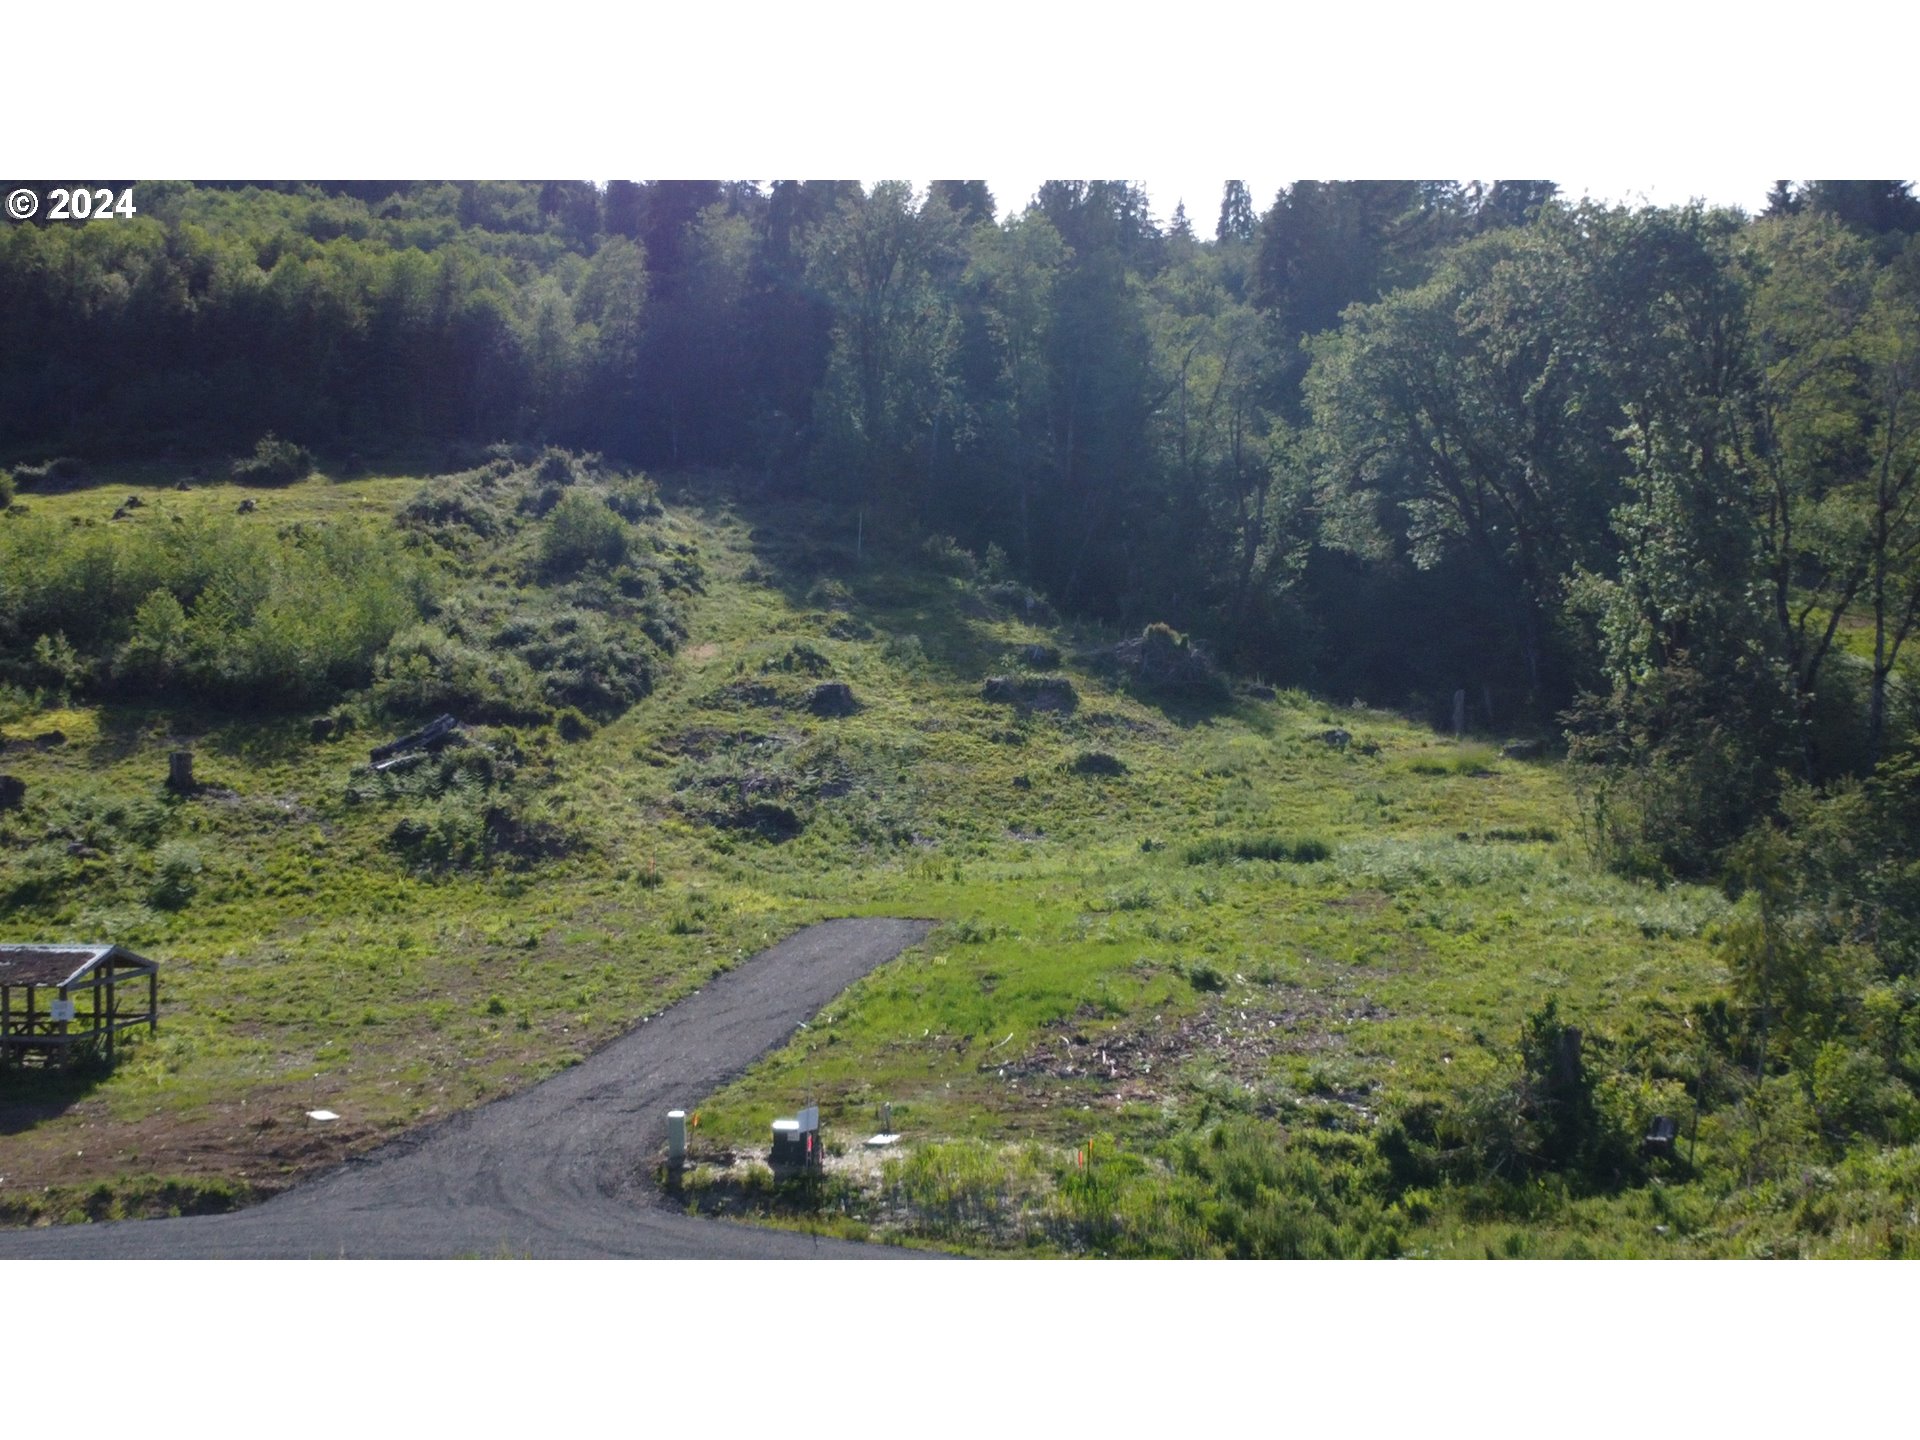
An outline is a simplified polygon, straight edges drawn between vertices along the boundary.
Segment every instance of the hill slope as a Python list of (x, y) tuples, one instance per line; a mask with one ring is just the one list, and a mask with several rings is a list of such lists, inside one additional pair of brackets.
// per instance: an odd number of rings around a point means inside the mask
[[(334, 701), (217, 712), (134, 691), (122, 650), (101, 649), (94, 686), (119, 698), (50, 709), (13, 691), (0, 767), (26, 783), (25, 803), (0, 818), (5, 939), (115, 939), (164, 961), (164, 1024), (107, 1075), (7, 1079), (0, 1213), (17, 1222), (223, 1206), (265, 1194), (420, 1121), (514, 1090), (579, 1058), (766, 943), (833, 914), (912, 914), (942, 921), (927, 943), (854, 987), (782, 1052), (700, 1107), (691, 1202), (859, 1235), (897, 1231), (985, 1250), (1200, 1254), (1747, 1253), (1752, 1247), (1884, 1250), (1905, 1150), (1828, 1186), (1826, 1238), (1726, 1174), (1785, 1167), (1707, 1105), (1695, 1162), (1641, 1159), (1634, 1144), (1656, 1112), (1691, 1118), (1698, 1029), (1726, 982), (1705, 935), (1724, 905), (1714, 891), (1634, 885), (1591, 866), (1561, 767), (1443, 738), (1389, 714), (1227, 689), (1170, 633), (1131, 638), (1063, 626), (1032, 596), (902, 525), (758, 498), (713, 479), (660, 501), (640, 481), (524, 454), (446, 478), (307, 479), (266, 493), (205, 484), (182, 494), (159, 466), (25, 502), (72, 534), (191, 531), (199, 513), (287, 544), (356, 514), (419, 568), (417, 609)], [(836, 1152), (823, 1183), (779, 1188), (752, 1162), (772, 1115), (817, 1100)], [(373, 773), (366, 752), (445, 707), (467, 723), (465, 743), (399, 771)], [(884, 1162), (858, 1153), (884, 1102), (906, 1141)], [(1539, 1056), (1580, 1029), (1570, 1088), (1553, 1092)], [(167, 751), (196, 752), (199, 792), (165, 792)], [(344, 1119), (319, 1130), (303, 1114), (323, 1106)]]

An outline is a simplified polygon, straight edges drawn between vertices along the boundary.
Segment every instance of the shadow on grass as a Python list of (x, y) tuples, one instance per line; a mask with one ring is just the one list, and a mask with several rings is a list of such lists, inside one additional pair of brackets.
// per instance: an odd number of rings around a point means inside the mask
[(25, 1067), (11, 1061), (0, 1067), (0, 1136), (20, 1134), (58, 1116), (88, 1097), (112, 1071), (113, 1063), (102, 1057), (83, 1057), (64, 1070)]
[(166, 748), (165, 735), (176, 727), (170, 710), (149, 707), (102, 704), (96, 710), (97, 737), (87, 751), (87, 761), (96, 769), (103, 769), (123, 762), (140, 754), (150, 752), (157, 757), (156, 783), (164, 782), (166, 771), (163, 755)]
[(759, 580), (775, 589), (798, 611), (839, 611), (899, 644), (913, 643), (933, 671), (950, 680), (974, 683), (1016, 664), (1009, 642), (992, 628), (995, 623), (1024, 618), (1009, 607), (996, 604), (963, 579), (940, 573), (921, 550), (919, 529), (899, 514), (869, 506), (863, 514), (854, 506), (772, 497), (753, 487), (740, 486), (724, 495), (724, 505), (746, 524)]
[(798, 611), (839, 612), (899, 645), (914, 647), (940, 678), (974, 685), (995, 674), (1023, 670), (1017, 646), (994, 628), (1008, 622), (1025, 622), (1057, 635), (1069, 669), (1094, 675), (1183, 730), (1204, 726), (1243, 707), (1224, 679), (1217, 689), (1162, 690), (1142, 684), (1116, 656), (1116, 643), (1134, 637), (1088, 632), (1069, 617), (1060, 617), (1037, 595), (1030, 607), (1009, 597), (995, 599), (986, 584), (945, 573), (924, 547), (923, 533), (908, 515), (876, 505), (865, 507), (783, 495), (750, 478), (716, 472), (675, 489), (671, 500), (713, 522), (730, 516), (746, 524), (757, 580), (774, 588)]
[[(183, 748), (198, 748), (222, 759), (233, 760), (252, 766), (292, 762), (307, 756), (315, 749), (310, 718), (303, 714), (263, 715), (249, 719), (230, 716), (206, 717), (209, 722), (200, 739)], [(356, 756), (364, 752), (356, 745), (353, 752)]]

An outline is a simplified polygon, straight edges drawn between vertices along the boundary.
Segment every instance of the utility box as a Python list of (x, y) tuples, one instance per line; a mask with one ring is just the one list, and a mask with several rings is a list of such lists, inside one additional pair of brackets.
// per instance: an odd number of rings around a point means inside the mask
[(810, 1105), (791, 1118), (777, 1118), (772, 1123), (773, 1140), (770, 1162), (776, 1168), (818, 1167), (822, 1162), (819, 1134), (819, 1117), (817, 1105)]

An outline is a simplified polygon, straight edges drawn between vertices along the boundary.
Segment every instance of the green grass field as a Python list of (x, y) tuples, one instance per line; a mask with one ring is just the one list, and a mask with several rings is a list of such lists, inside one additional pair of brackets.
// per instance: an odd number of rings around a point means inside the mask
[[(1419, 1184), (1395, 1168), (1378, 1139), (1393, 1116), (1485, 1099), (1516, 1071), (1522, 1022), (1549, 999), (1582, 1032), (1612, 1113), (1641, 1127), (1658, 1112), (1692, 1123), (1697, 1011), (1726, 989), (1709, 937), (1725, 903), (1714, 890), (1634, 884), (1596, 870), (1560, 763), (1501, 759), (1495, 736), (1459, 745), (1396, 716), (1291, 694), (1156, 700), (1104, 660), (1119, 635), (1032, 624), (1008, 591), (939, 571), (916, 546), (822, 509), (676, 494), (648, 533), (696, 553), (705, 579), (685, 600), (688, 634), (650, 696), (579, 739), (544, 724), (512, 732), (520, 792), (565, 844), (489, 867), (425, 866), (394, 849), (395, 823), (455, 803), (414, 780), (371, 776), (365, 750), (407, 727), (368, 711), (346, 739), (314, 741), (310, 717), (86, 705), (9, 713), (0, 768), (27, 782), (27, 808), (0, 821), (0, 932), (9, 940), (114, 940), (163, 960), (163, 1027), (110, 1073), (77, 1083), (18, 1078), (0, 1154), (0, 1215), (17, 1222), (161, 1211), (260, 1195), (420, 1121), (510, 1092), (568, 1065), (741, 957), (812, 920), (841, 913), (926, 916), (942, 922), (929, 941), (869, 978), (730, 1089), (700, 1101), (689, 1203), (786, 1223), (994, 1253), (1576, 1255), (1888, 1254), (1911, 1230), (1920, 1163), (1912, 1149), (1822, 1157), (1774, 1137), (1736, 1084), (1699, 1120), (1693, 1155), (1608, 1187), (1496, 1174)], [(177, 493), (162, 466), (60, 496), (22, 498), (38, 514), (101, 523), (129, 492), (146, 493), (138, 525), (194, 509), (231, 513), (243, 492), (218, 484)], [(258, 525), (394, 514), (418, 479), (314, 479), (259, 495)], [(755, 1169), (771, 1116), (817, 1100), (833, 1154), (824, 1180), (799, 1192)], [(1056, 645), (1078, 700), (1071, 710), (1030, 709), (982, 697), (988, 676), (1019, 674), (1030, 644)], [(202, 794), (166, 794), (166, 752), (195, 750)], [(904, 1141), (882, 1157), (861, 1151), (885, 1102)], [(849, 685), (854, 714), (813, 714), (814, 685)], [(455, 585), (484, 580), (485, 560), (445, 555)], [(322, 1105), (345, 1118), (321, 1133), (302, 1114)]]

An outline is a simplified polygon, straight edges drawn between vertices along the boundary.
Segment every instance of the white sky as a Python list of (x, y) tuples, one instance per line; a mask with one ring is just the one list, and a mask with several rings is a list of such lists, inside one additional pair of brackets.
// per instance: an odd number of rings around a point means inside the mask
[[(117, 6), (110, 22), (82, 8), (23, 7), (8, 19), (7, 127), (0, 131), (0, 167), (26, 178), (185, 176), (216, 178), (922, 176), (1037, 177), (993, 182), (1004, 206), (1047, 176), (1145, 176), (1162, 220), (1184, 196), (1197, 228), (1216, 213), (1223, 178), (1245, 176), (1262, 211), (1283, 180), (1395, 176), (1544, 177), (1603, 199), (1760, 204), (1769, 178), (1912, 173), (1910, 85), (1877, 57), (1910, 54), (1920, 13), (1857, 0), (1829, 0), (1787, 22), (1730, 25), (1724, 6), (1678, 0), (1616, 0), (1603, 11), (1498, 0), (1378, 0), (1340, 15), (1203, 0), (1132, 18), (1046, 0), (974, 0), (967, 8), (908, 10), (876, 0), (733, 0), (726, 8), (638, 7), (618, 13), (584, 0), (551, 0), (507, 29), (449, 24), (437, 8), (336, 0), (323, 24), (246, 5)], [(69, 65), (29, 60), (30, 56), (84, 56), (84, 104)]]

